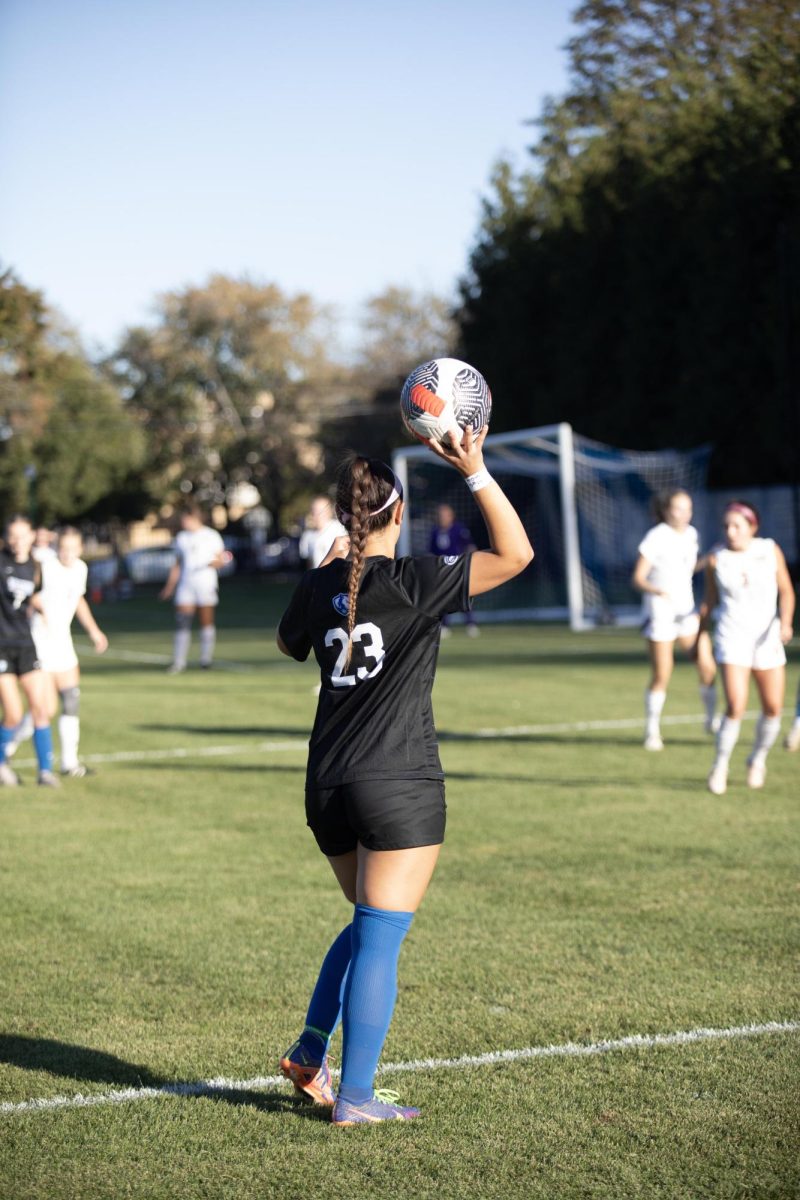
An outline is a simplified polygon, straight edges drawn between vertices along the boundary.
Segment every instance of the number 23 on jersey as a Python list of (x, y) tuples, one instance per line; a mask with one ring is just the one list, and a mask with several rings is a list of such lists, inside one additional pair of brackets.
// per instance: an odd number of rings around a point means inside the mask
[(331, 673), (331, 682), (336, 687), (347, 687), (354, 686), (358, 680), (373, 678), (382, 669), (384, 656), (384, 646), (382, 634), (378, 626), (371, 622), (365, 622), (356, 625), (353, 630), (352, 637), (354, 649), (353, 658), (356, 653), (356, 646), (360, 646), (360, 652), (368, 661), (373, 660), (373, 666), (364, 665), (357, 667), (354, 674), (344, 674), (348, 645), (348, 636), (346, 631), (337, 627), (329, 629), (325, 636), (325, 647), (333, 647), (338, 643), (341, 649)]

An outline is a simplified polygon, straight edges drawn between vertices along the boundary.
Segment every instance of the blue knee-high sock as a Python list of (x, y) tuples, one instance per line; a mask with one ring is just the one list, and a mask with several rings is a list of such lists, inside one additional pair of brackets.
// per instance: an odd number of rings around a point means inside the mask
[(0, 763), (6, 762), (6, 747), (9, 741), (11, 741), (16, 730), (16, 726), (8, 727), (0, 725)]
[(364, 1103), (372, 1098), (374, 1075), (393, 1012), (397, 993), (397, 963), (402, 942), (413, 920), (413, 913), (389, 911), (358, 904), (355, 908), (352, 930), (352, 954), (343, 1003), (343, 1045), (342, 1078), (338, 1096), (354, 1104)]
[(50, 726), (48, 725), (42, 728), (38, 728), (34, 729), (33, 738), (34, 745), (39, 768), (40, 771), (48, 770), (52, 770), (53, 755), (52, 736)]
[(332, 943), (323, 962), (306, 1017), (306, 1024), (299, 1040), (309, 1054), (321, 1061), (325, 1054), (331, 1037), (339, 1022), (344, 983), (351, 955), (351, 925), (347, 925)]

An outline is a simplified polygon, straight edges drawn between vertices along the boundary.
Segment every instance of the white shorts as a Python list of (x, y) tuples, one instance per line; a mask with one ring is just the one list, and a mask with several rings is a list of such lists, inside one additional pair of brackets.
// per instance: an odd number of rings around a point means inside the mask
[(642, 627), (642, 634), (648, 640), (654, 642), (666, 642), (671, 643), (680, 638), (697, 636), (699, 628), (699, 616), (695, 611), (684, 615), (664, 614), (652, 614), (647, 617)]
[(42, 669), (53, 674), (65, 672), (78, 667), (79, 661), (73, 643), (70, 631), (57, 631), (53, 632), (37, 630), (34, 633), (34, 641)]
[(179, 585), (174, 595), (175, 606), (205, 607), (218, 605), (218, 590), (216, 584), (186, 582)]
[(750, 637), (738, 631), (716, 633), (714, 641), (714, 654), (718, 664), (735, 665), (760, 670), (768, 670), (786, 665), (786, 654), (780, 635), (780, 622), (777, 616), (759, 637)]

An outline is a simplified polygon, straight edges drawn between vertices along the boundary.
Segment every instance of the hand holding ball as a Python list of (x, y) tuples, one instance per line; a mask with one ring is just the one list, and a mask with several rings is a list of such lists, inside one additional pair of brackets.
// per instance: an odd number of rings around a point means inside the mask
[(406, 427), (412, 435), (422, 441), (460, 443), (463, 430), (469, 426), (476, 432), (488, 425), (491, 412), (491, 393), (483, 376), (469, 364), (453, 358), (442, 358), (428, 361), (415, 368), (405, 381), (401, 394), (401, 416)]

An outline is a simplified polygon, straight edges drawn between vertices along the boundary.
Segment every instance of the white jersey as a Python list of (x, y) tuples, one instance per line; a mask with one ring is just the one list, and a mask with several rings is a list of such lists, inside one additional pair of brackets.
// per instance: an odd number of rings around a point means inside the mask
[(758, 639), (767, 633), (776, 618), (778, 598), (776, 549), (774, 539), (754, 537), (744, 551), (734, 551), (724, 547), (715, 550), (715, 576), (719, 597), (717, 613), (716, 639), (720, 642), (744, 637)]
[(209, 565), (224, 549), (224, 544), (219, 532), (209, 527), (203, 526), (196, 530), (181, 530), (177, 535), (174, 544), (180, 568), (178, 592), (188, 587), (197, 590), (217, 590), (217, 570)]
[(336, 519), (331, 519), (321, 530), (307, 529), (302, 533), (299, 546), (299, 556), (313, 568), (317, 568), (327, 554), (336, 537), (345, 535), (347, 531), (343, 525)]
[(71, 626), (79, 601), (86, 594), (88, 569), (86, 563), (79, 559), (67, 567), (55, 556), (46, 558), (41, 564), (42, 582), (40, 597), (43, 612), (35, 611), (32, 620), (32, 634), (43, 669), (56, 673), (66, 671), (77, 666), (78, 661), (72, 644)]
[(692, 580), (698, 558), (699, 542), (697, 530), (691, 525), (679, 532), (663, 521), (648, 531), (638, 548), (639, 554), (652, 565), (646, 579), (650, 584), (666, 592), (667, 596), (657, 596), (650, 593), (643, 593), (645, 617), (656, 620), (667, 619), (672, 620), (689, 615), (695, 610)]

